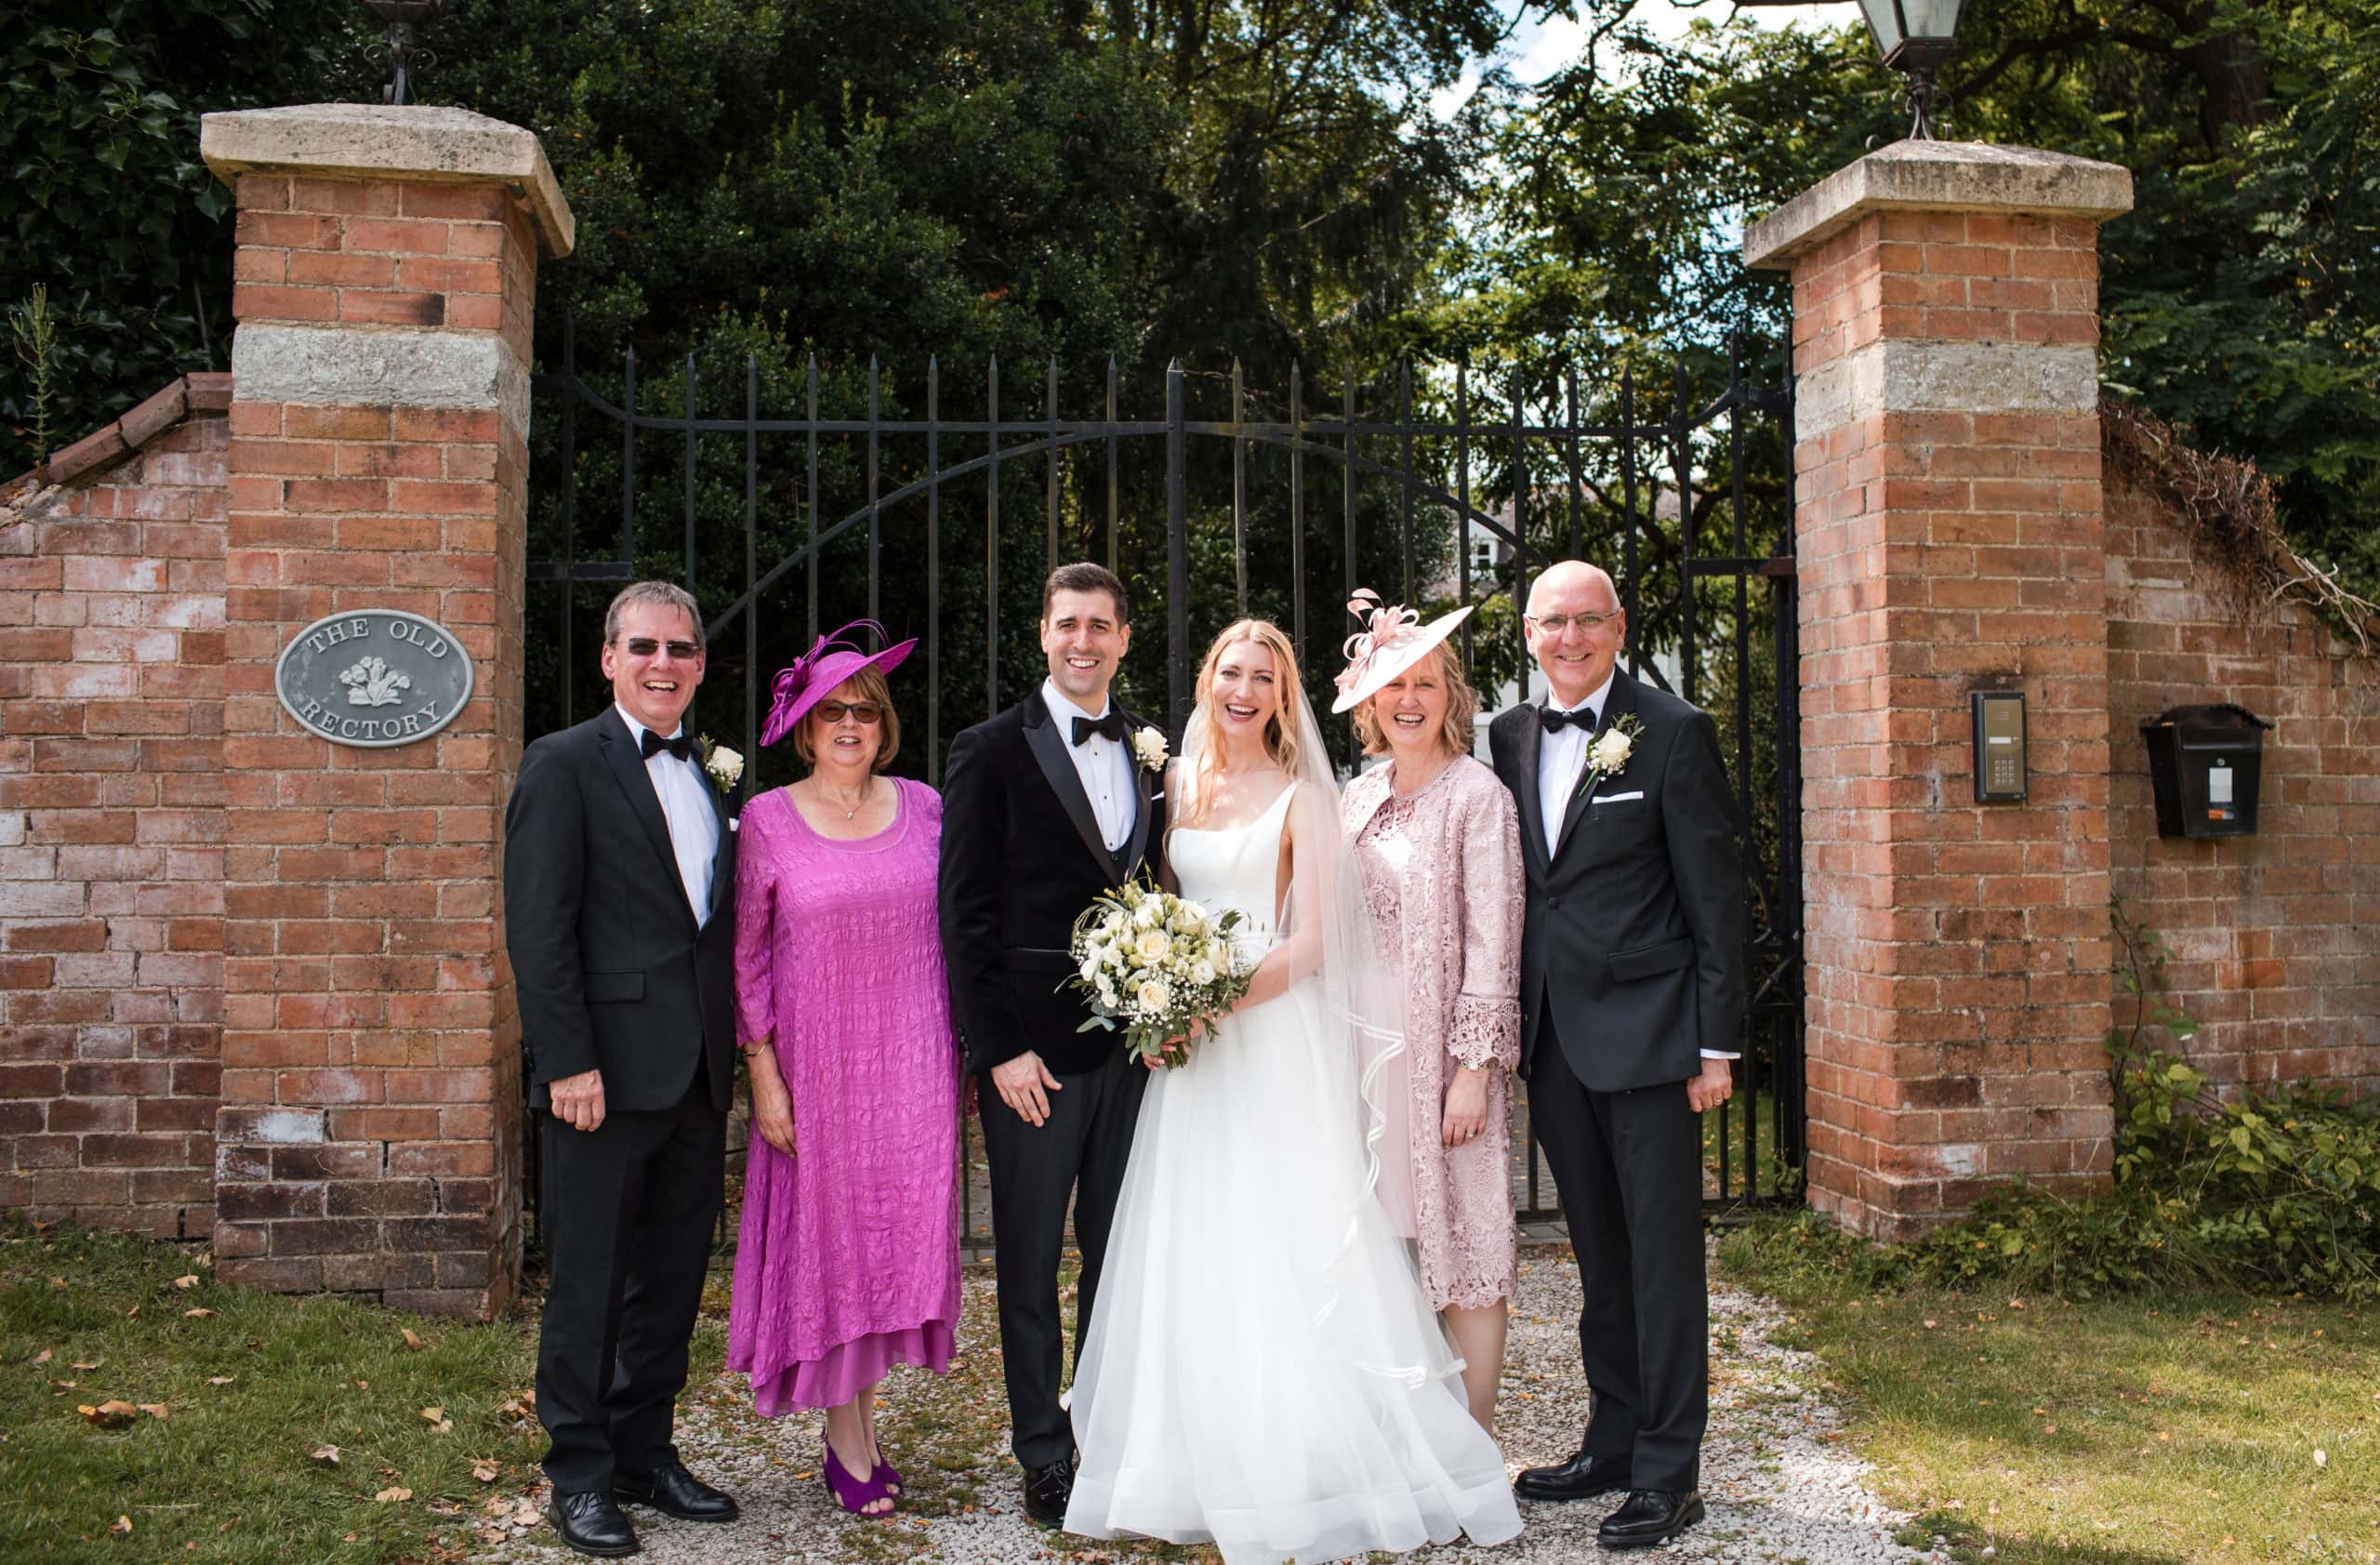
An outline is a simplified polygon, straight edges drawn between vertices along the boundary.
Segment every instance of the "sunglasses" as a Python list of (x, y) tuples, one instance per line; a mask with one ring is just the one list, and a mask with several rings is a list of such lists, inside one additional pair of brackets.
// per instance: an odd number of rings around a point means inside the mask
[(829, 699), (819, 702), (813, 710), (821, 721), (828, 726), (840, 724), (847, 715), (863, 724), (873, 726), (879, 723), (884, 710), (875, 702), (849, 703)]
[[(665, 643), (651, 638), (629, 638), (622, 644), (629, 655), (640, 657), (654, 657)], [(669, 655), (675, 659), (689, 660), (701, 655), (702, 648), (694, 642), (682, 640), (671, 640), (666, 643)]]

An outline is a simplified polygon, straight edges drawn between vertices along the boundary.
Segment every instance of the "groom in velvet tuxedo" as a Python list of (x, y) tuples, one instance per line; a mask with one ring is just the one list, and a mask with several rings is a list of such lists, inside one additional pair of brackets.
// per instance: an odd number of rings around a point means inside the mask
[(1562, 1464), (1523, 1471), (1514, 1488), (1524, 1500), (1571, 1501), (1625, 1492), (1597, 1535), (1607, 1549), (1658, 1545), (1703, 1519), (1698, 1464), (1707, 1419), (1707, 1291), (1701, 1217), (1699, 1114), (1727, 1099), (1745, 1008), (1746, 890), (1736, 807), (1711, 717), (1617, 667), (1628, 628), (1609, 576), (1574, 560), (1554, 564), (1534, 582), (1524, 623), (1530, 651), (1549, 681), (1547, 701), (1510, 709), (1490, 726), (1492, 763), (1519, 805), (1526, 879), (1522, 970), (1522, 1058), (1533, 1122), (1555, 1179), (1582, 1276), (1580, 1349), (1592, 1403), (1580, 1451)]
[(1062, 565), (1047, 580), (1040, 633), (1049, 677), (1021, 702), (955, 737), (943, 787), (939, 919), (955, 1016), (978, 1088), (993, 1209), (998, 1318), (1015, 1456), (1024, 1469), (1026, 1515), (1043, 1526), (1062, 1525), (1073, 1487), (1075, 1451), (1068, 1413), (1059, 1401), (1064, 1348), (1057, 1277), (1070, 1198), (1080, 1256), (1076, 1352), (1087, 1334), (1146, 1075), (1122, 1047), (1119, 1032), (1080, 1029), (1091, 1012), (1068, 984), (1071, 926), (1099, 894), (1156, 867), (1163, 847), (1161, 776), (1138, 760), (1131, 738), (1147, 725), (1113, 701), (1109, 686), (1130, 640), (1130, 609), (1123, 583), (1098, 564)]

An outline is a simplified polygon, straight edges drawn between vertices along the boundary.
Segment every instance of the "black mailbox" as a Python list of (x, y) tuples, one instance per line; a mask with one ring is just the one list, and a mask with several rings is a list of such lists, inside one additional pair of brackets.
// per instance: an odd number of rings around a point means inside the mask
[(2176, 706), (2141, 727), (2149, 748), (2159, 833), (2162, 837), (2207, 838), (2254, 834), (2256, 825), (2263, 735), (2274, 726), (2235, 704)]

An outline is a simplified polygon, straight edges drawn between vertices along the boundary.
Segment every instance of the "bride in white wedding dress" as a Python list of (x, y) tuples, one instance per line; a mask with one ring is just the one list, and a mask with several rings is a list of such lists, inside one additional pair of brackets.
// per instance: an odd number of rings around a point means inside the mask
[(1072, 1386), (1071, 1413), (1081, 1457), (1064, 1525), (1073, 1533), (1216, 1543), (1228, 1565), (1323, 1561), (1469, 1537), (1491, 1545), (1518, 1534), (1520, 1519), (1499, 1450), (1469, 1413), (1454, 1357), (1396, 1231), (1397, 1190), (1381, 1188), (1383, 1138), (1403, 1134), (1384, 1115), (1404, 1094), (1395, 1070), (1402, 1040), (1378, 1011), (1385, 986), (1367, 984), (1355, 879), (1345, 871), (1335, 786), (1285, 637), (1268, 622), (1244, 620), (1227, 629), (1206, 656), (1183, 756), (1171, 776), (1170, 872), (1185, 898), (1242, 911), (1245, 949), (1261, 958), (1247, 999), (1195, 1046), (1188, 1065), (1150, 1081), (1113, 1227), (1101, 1295)]

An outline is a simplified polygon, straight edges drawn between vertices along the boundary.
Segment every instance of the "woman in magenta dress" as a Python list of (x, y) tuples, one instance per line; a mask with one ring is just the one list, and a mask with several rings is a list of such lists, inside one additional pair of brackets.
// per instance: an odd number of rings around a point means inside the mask
[(748, 1373), (760, 1413), (826, 1409), (826, 1483), (843, 1508), (867, 1517), (890, 1514), (901, 1481), (876, 1442), (875, 1386), (895, 1363), (946, 1371), (959, 1311), (957, 1140), (961, 1064), (950, 1017), (935, 908), (941, 798), (923, 783), (883, 776), (898, 747), (899, 728), (884, 676), (915, 646), (914, 639), (866, 656), (841, 641), (856, 625), (820, 642), (778, 677), (763, 743), (790, 735), (810, 776), (752, 800), (740, 817), (735, 949), (738, 1032), (749, 1062), (754, 1117), (731, 1306), (729, 1368)]

